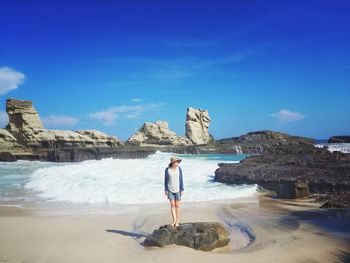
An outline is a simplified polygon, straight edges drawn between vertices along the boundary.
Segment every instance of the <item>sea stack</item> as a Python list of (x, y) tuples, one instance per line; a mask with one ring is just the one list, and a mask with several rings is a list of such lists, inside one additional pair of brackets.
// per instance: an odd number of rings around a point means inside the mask
[(199, 109), (195, 109), (191, 107), (187, 107), (186, 124), (186, 136), (190, 139), (193, 144), (198, 145), (207, 144), (211, 141), (211, 137), (208, 131), (209, 126), (211, 121), (209, 114), (207, 110)]

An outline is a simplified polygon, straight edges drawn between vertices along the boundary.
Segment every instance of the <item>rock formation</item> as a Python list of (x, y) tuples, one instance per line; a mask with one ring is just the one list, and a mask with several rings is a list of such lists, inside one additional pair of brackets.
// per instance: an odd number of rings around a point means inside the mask
[[(9, 122), (6, 129), (9, 133), (2, 132), (2, 138), (6, 135), (9, 140), (13, 140), (12, 136), (15, 138), (17, 142), (27, 147), (48, 148), (81, 147), (115, 146), (123, 144), (117, 137), (109, 136), (101, 132), (92, 130), (80, 131), (76, 132), (68, 130), (54, 130), (44, 129), (38, 113), (33, 106), (31, 101), (27, 101), (11, 99), (6, 100), (6, 108), (9, 118)], [(8, 133), (13, 135), (9, 137)]]
[(111, 146), (121, 145), (124, 143), (115, 136), (111, 136), (104, 133), (100, 131), (96, 130), (77, 130), (76, 132), (82, 135), (87, 136), (96, 142), (94, 143), (96, 144), (107, 145)]
[(179, 146), (194, 145), (205, 145), (214, 140), (213, 136), (209, 134), (208, 130), (210, 123), (210, 118), (207, 110), (196, 109), (189, 107), (187, 111), (185, 128), (186, 128), (185, 136), (177, 136), (175, 132), (169, 130), (168, 126), (168, 122), (159, 120), (154, 123), (146, 123), (133, 135), (127, 140), (128, 142), (140, 145), (158, 144), (159, 145), (175, 145)]
[(140, 145), (152, 144), (165, 145), (188, 145), (192, 143), (188, 138), (184, 137), (177, 136), (175, 132), (171, 131), (168, 126), (168, 122), (159, 120), (154, 123), (147, 122), (133, 135), (127, 140), (128, 142)]
[(275, 191), (280, 198), (295, 198), (308, 196), (310, 193), (327, 194), (343, 194), (349, 192), (350, 186), (350, 155), (339, 152), (330, 152), (324, 149), (313, 147), (298, 148), (294, 153), (292, 148), (286, 147), (292, 149), (289, 153), (287, 148), (281, 153), (265, 153), (255, 156), (251, 156), (237, 164), (219, 164), (219, 168), (215, 172), (215, 181), (234, 184), (257, 184), (265, 189)]
[(9, 121), (6, 129), (16, 138), (19, 143), (25, 144), (30, 141), (30, 136), (34, 133), (44, 129), (41, 121), (37, 112), (33, 106), (31, 101), (26, 101), (11, 99), (6, 100), (6, 110), (8, 115)]
[(0, 129), (0, 142), (2, 143), (9, 142), (7, 143), (12, 143), (16, 142), (16, 139), (8, 130), (4, 129)]
[(199, 250), (209, 251), (219, 247), (225, 246), (230, 242), (229, 236), (229, 232), (224, 226), (219, 223), (215, 222), (196, 222), (194, 223), (184, 223), (180, 224), (179, 228), (175, 230), (172, 226), (166, 225), (162, 226), (147, 237), (143, 243), (144, 246), (153, 246), (164, 247), (165, 245), (169, 245), (174, 244), (186, 246)]
[(314, 140), (306, 137), (294, 136), (284, 133), (268, 130), (250, 132), (241, 136), (222, 139), (216, 141), (217, 148), (227, 149), (227, 151), (231, 151), (237, 153), (259, 154), (265, 152), (283, 153), (286, 151), (288, 152), (293, 151), (295, 152), (303, 150), (305, 147), (314, 148)]
[(191, 107), (187, 108), (186, 125), (185, 123), (186, 131), (186, 136), (190, 139), (192, 143), (196, 145), (207, 144), (211, 141), (211, 137), (208, 131), (209, 126), (211, 121), (207, 110), (197, 109), (195, 109)]
[(350, 135), (345, 135), (341, 136), (332, 136), (328, 139), (328, 143), (350, 143)]

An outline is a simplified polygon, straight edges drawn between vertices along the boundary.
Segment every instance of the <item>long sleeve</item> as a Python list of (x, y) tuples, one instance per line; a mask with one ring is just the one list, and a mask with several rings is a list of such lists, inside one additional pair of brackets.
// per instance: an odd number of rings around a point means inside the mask
[(167, 184), (168, 186), (168, 181), (167, 168), (165, 169), (164, 178), (164, 191), (168, 191), (168, 187)]
[(180, 170), (179, 176), (180, 178), (179, 177), (180, 182), (180, 191), (184, 191), (184, 186), (183, 181), (182, 170), (179, 166)]

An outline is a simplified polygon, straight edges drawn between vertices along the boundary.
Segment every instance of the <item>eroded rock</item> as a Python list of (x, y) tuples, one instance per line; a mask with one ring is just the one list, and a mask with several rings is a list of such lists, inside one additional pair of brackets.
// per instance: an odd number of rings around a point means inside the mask
[(148, 122), (144, 123), (142, 127), (133, 135), (126, 141), (140, 145), (143, 144), (148, 144), (171, 145), (189, 145), (192, 143), (188, 138), (177, 136), (175, 132), (169, 130), (168, 122), (159, 120), (154, 123), (150, 123)]
[(199, 145), (203, 144), (207, 144), (211, 141), (211, 137), (208, 131), (209, 126), (211, 121), (209, 114), (207, 110), (199, 109), (195, 109), (191, 107), (189, 107), (188, 109), (187, 107), (186, 124), (185, 123), (186, 131), (186, 136), (190, 139), (193, 144)]
[(168, 225), (162, 226), (147, 237), (143, 243), (144, 246), (154, 246), (163, 247), (167, 245), (175, 244), (190, 247), (199, 250), (209, 251), (219, 247), (226, 246), (230, 240), (229, 235), (229, 231), (221, 224), (217, 222), (195, 222), (191, 223), (183, 223), (176, 229)]

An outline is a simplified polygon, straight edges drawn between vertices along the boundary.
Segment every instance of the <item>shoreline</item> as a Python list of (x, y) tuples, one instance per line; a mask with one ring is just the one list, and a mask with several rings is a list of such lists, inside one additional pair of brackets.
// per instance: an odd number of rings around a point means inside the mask
[(159, 204), (134, 205), (128, 209), (121, 209), (116, 206), (112, 210), (98, 211), (93, 207), (84, 211), (75, 208), (70, 210), (50, 208), (54, 209), (8, 207), (0, 206), (0, 262), (114, 262), (118, 261), (141, 262), (152, 262), (200, 260), (202, 262), (231, 262), (235, 259), (251, 262), (294, 262), (299, 261), (308, 262), (312, 261), (323, 262), (343, 262), (341, 258), (348, 259), (347, 249), (350, 243), (349, 229), (342, 233), (335, 226), (342, 222), (343, 226), (350, 226), (349, 210), (343, 209), (344, 215), (334, 210), (317, 209), (301, 199), (296, 202), (273, 199), (261, 195), (256, 198), (189, 203), (183, 203), (180, 212), (180, 223), (207, 221), (217, 221), (223, 223), (230, 231), (231, 240), (228, 246), (208, 252), (194, 250), (190, 248), (172, 245), (161, 248), (155, 247), (146, 248), (140, 245), (145, 236), (162, 225), (170, 223), (170, 210), (167, 202)]

